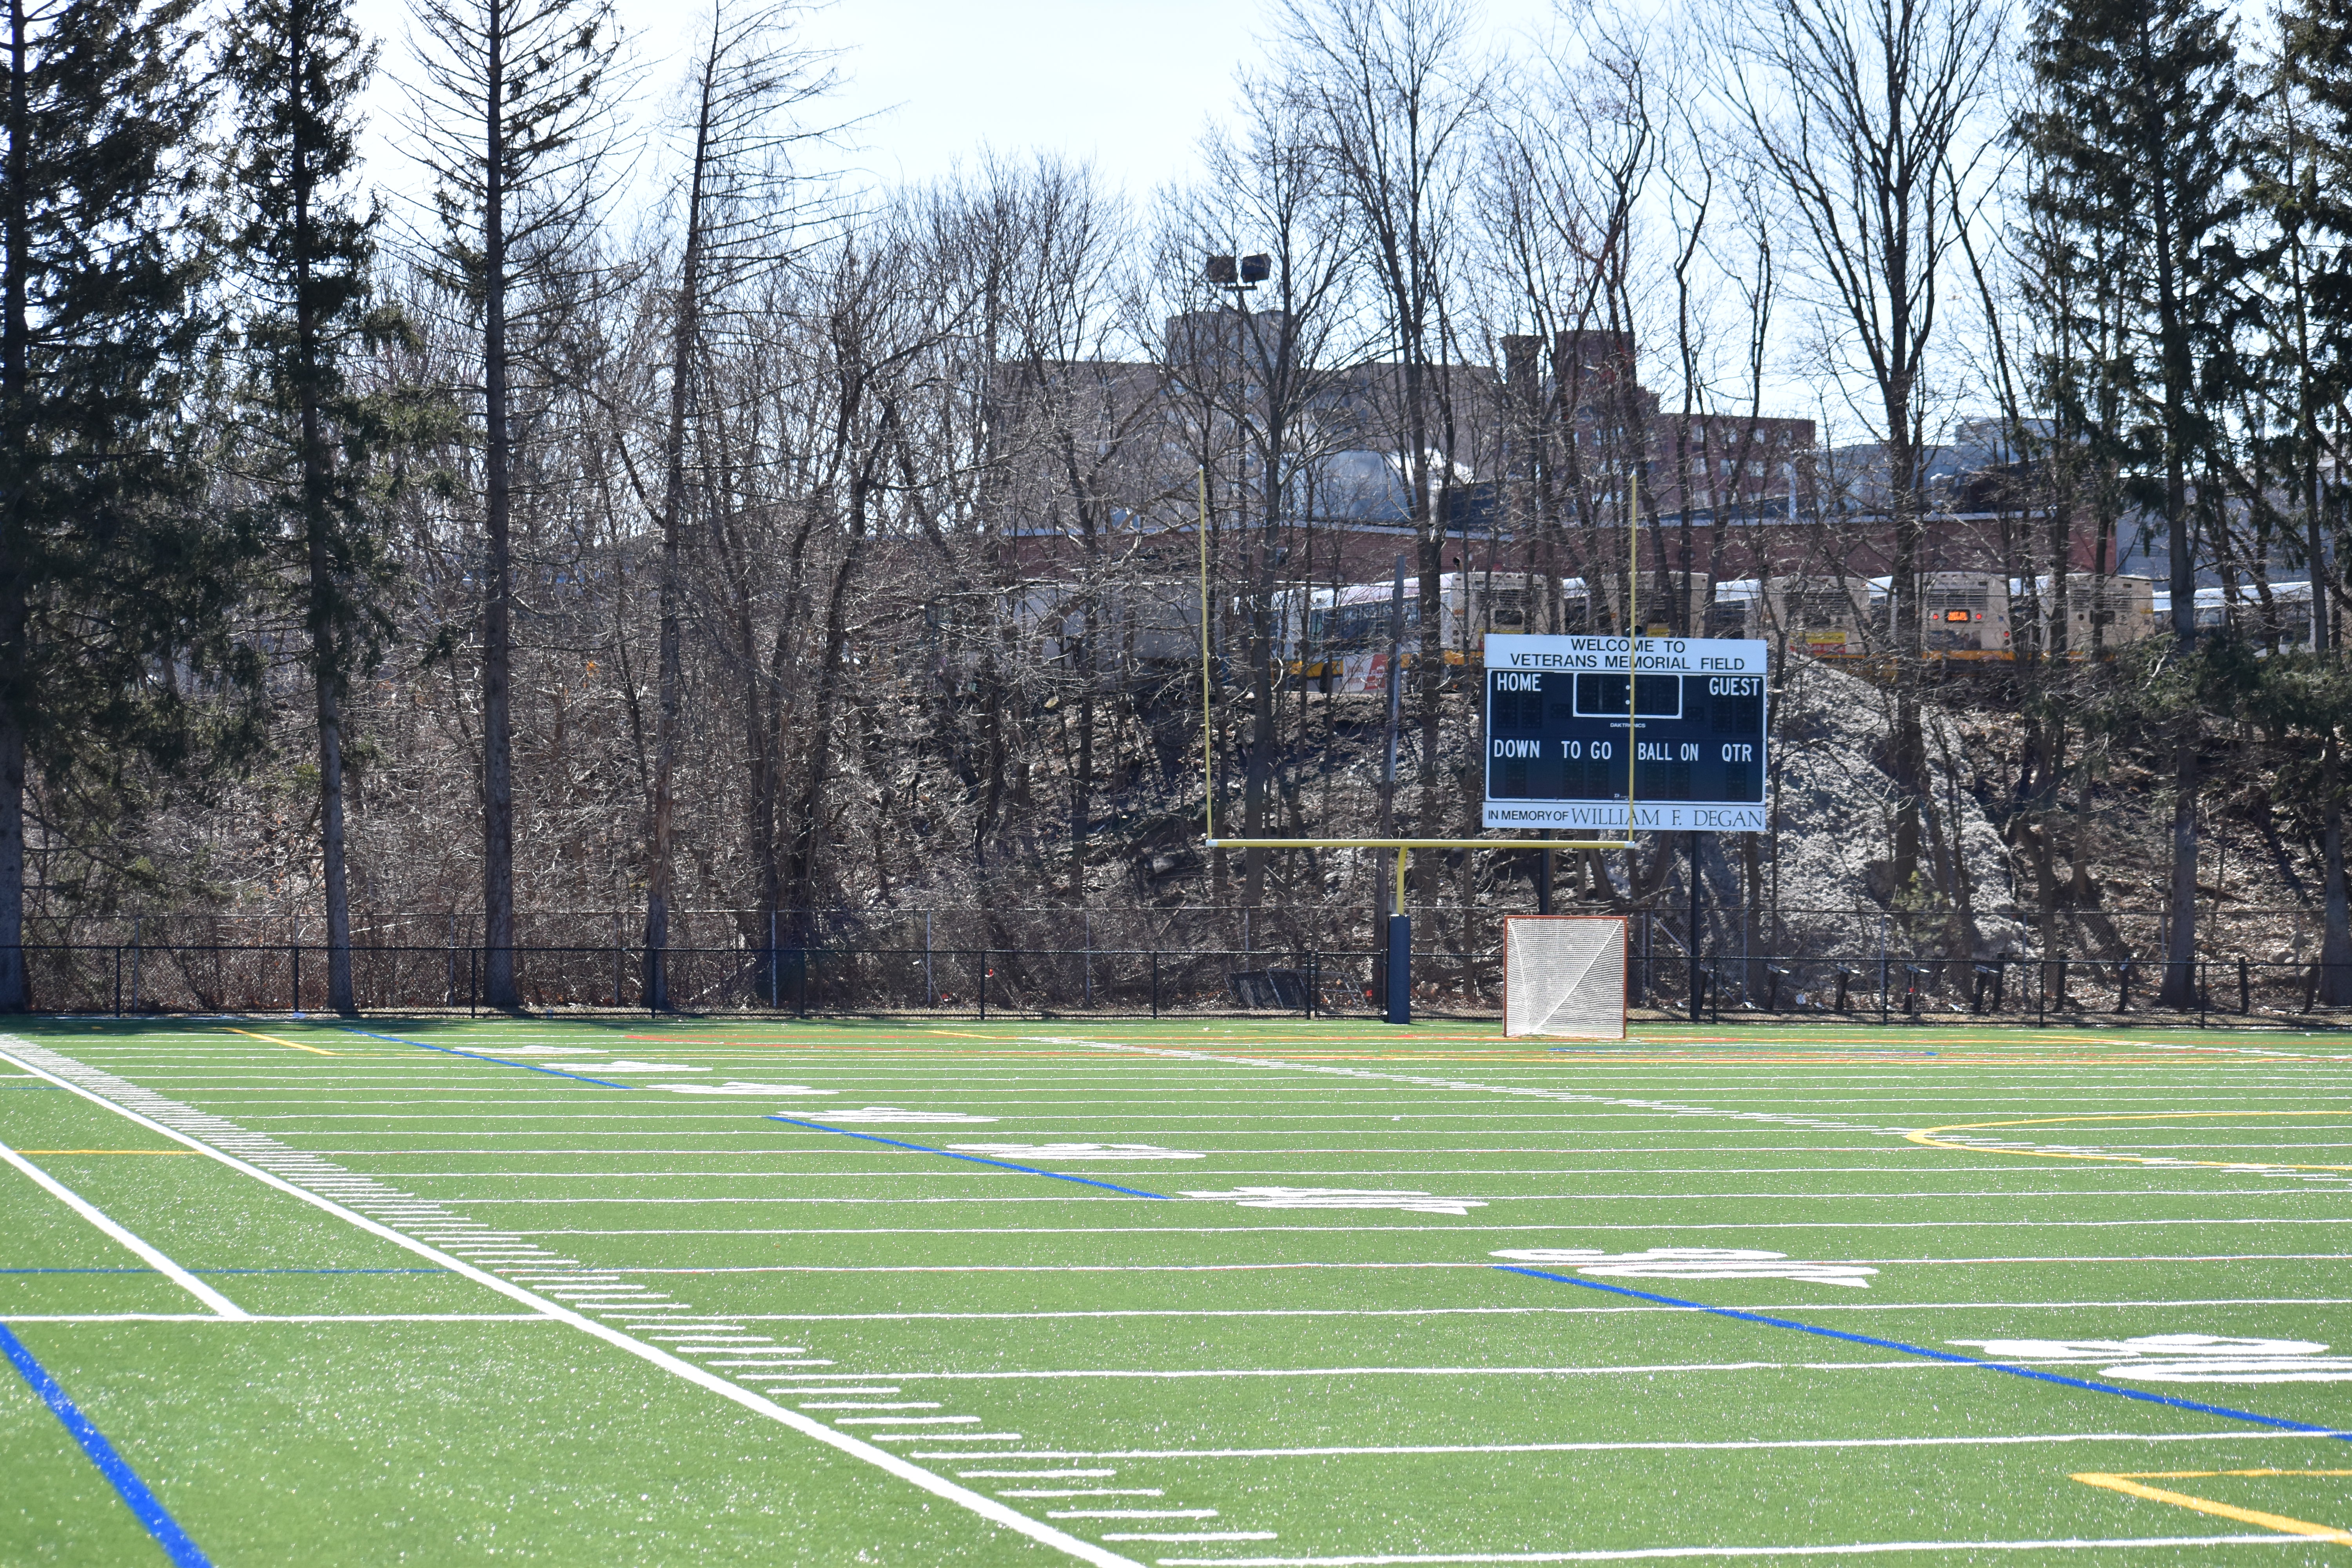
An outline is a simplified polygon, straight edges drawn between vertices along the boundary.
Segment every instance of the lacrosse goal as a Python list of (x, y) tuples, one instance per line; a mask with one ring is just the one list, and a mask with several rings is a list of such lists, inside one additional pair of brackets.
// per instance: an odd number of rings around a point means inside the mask
[(1614, 917), (1554, 916), (1507, 916), (1504, 921), (1506, 1036), (1541, 1035), (1587, 1038), (1624, 1038), (1626, 1014), (1626, 921)]

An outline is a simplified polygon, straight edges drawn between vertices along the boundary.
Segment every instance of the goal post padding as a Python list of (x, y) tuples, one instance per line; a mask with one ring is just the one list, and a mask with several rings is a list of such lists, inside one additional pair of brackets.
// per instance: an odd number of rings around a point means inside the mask
[(1589, 1038), (1623, 1039), (1626, 1022), (1626, 921), (1616, 917), (1554, 916), (1507, 916), (1504, 921), (1505, 973), (1505, 1020), (1507, 1036), (1540, 1035)]

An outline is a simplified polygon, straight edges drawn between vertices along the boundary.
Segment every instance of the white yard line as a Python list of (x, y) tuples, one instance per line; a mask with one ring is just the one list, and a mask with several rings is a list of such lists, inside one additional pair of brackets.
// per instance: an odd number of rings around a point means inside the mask
[(2220, 1431), (2168, 1434), (2097, 1433), (1833, 1439), (1793, 1439), (1601, 1441), (1512, 1444), (1422, 1445), (1086, 1451), (1042, 1450), (999, 1453), (916, 1453), (912, 1457), (967, 1461), (1072, 1461), (1327, 1458), (1556, 1453), (1741, 1452), (1781, 1450), (1853, 1450), (1954, 1447), (2058, 1446), (2080, 1444), (2165, 1444), (2214, 1441), (2326, 1441), (2341, 1445), (2343, 1439), (2323, 1433), (2252, 1431), (2241, 1427)]
[(2179, 1537), (1863, 1542), (1807, 1546), (1690, 1546), (1546, 1552), (1348, 1555), (1283, 1557), (1158, 1558), (1162, 1568), (1402, 1568), (1405, 1565), (1554, 1563), (1622, 1562), (1643, 1560), (1847, 1556), (1908, 1553), (2163, 1548), (2232, 1545), (2308, 1545), (2311, 1538), (2289, 1533)]
[(1139, 1568), (1133, 1560), (1031, 1518), (1003, 1502), (958, 1484), (913, 1462), (776, 1403), (642, 1340), (572, 1310), (278, 1175), (47, 1069), (37, 1058), (48, 1058), (89, 1073), (92, 1068), (19, 1037), (0, 1036), (0, 1058), (240, 1173), (384, 1239), (696, 1385), (884, 1471), (990, 1521), (1100, 1568)]
[(195, 1277), (166, 1255), (117, 1222), (60, 1182), (7, 1145), (0, 1143), (0, 1161), (12, 1166), (96, 1228), (148, 1264), (223, 1319), (241, 1320), (249, 1316), (243, 1309)]
[[(967, 1372), (913, 1372), (880, 1371), (860, 1375), (899, 1381), (990, 1381), (1124, 1380), (1163, 1381), (1381, 1376), (1484, 1377), (1556, 1377), (1788, 1370), (1981, 1370), (1978, 1363), (1937, 1362), (1906, 1358), (1888, 1361), (1804, 1362), (1750, 1361), (1720, 1363), (1562, 1366), (1370, 1366), (1158, 1370), (1108, 1369)], [(2003, 1364), (2042, 1364), (2030, 1358), (2006, 1357)], [(2079, 1358), (2048, 1363), (2080, 1366)]]
[[(1360, 1271), (1492, 1268), (1495, 1263), (1483, 1259), (1472, 1261), (1327, 1262), (1170, 1265), (997, 1265), (971, 1264), (840, 1266), (809, 1265), (677, 1266), (627, 1267), (618, 1271), (631, 1276), (766, 1274), (930, 1274), (1166, 1273), (1307, 1271)], [(2351, 1255), (2342, 1253), (2087, 1256), (2053, 1258), (1856, 1258), (1852, 1262), (1936, 1265), (2149, 1264), (2154, 1263), (2273, 1261), (2342, 1261)]]
[[(789, 1322), (942, 1321), (1043, 1321), (1097, 1319), (1349, 1318), (1428, 1318), (1466, 1316), (1620, 1315), (1636, 1313), (1687, 1313), (1704, 1309), (1630, 1303), (1622, 1306), (1508, 1306), (1367, 1309), (1123, 1309), (986, 1312), (908, 1312), (817, 1314), (792, 1313), (742, 1314), (740, 1321)], [(1823, 1303), (1811, 1301), (1760, 1304), (1749, 1309), (1759, 1312), (1889, 1312), (1964, 1310), (2188, 1308), (2254, 1306), (2352, 1306), (2352, 1298), (2203, 1298), (2192, 1299), (2036, 1301)]]
[[(1429, 1225), (1368, 1225), (1339, 1221), (1330, 1224), (1205, 1226), (820, 1226), (577, 1227), (520, 1230), (517, 1235), (546, 1237), (672, 1236), (839, 1237), (986, 1237), (1011, 1236), (1076, 1237), (1143, 1235), (1156, 1237), (1300, 1234), (1348, 1235), (1431, 1234)], [(1448, 1236), (1710, 1228), (1755, 1228), (1738, 1225), (1693, 1226), (1675, 1221), (1597, 1225), (1563, 1221), (1530, 1224), (1450, 1224), (1442, 1228)], [(2323, 1219), (2184, 1219), (2168, 1223), (2188, 1226), (2352, 1226), (2352, 1216)], [(2011, 1222), (1986, 1221), (1936, 1223), (1933, 1228), (2008, 1228)], [(2068, 1226), (2126, 1228), (2168, 1222), (2063, 1222)], [(1811, 1228), (1798, 1221), (1788, 1228)], [(1234, 1173), (1221, 1173), (1215, 1179), (1226, 1179)], [(1265, 1174), (1307, 1174), (1303, 1173), (1258, 1173)], [(1929, 1227), (1915, 1222), (1908, 1228)]]

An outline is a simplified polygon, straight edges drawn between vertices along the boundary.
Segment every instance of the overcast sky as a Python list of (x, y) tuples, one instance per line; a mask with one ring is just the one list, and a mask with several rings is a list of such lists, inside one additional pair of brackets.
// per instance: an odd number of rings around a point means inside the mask
[[(846, 86), (833, 102), (836, 120), (873, 116), (856, 133), (863, 149), (841, 159), (885, 185), (935, 177), (987, 146), (1012, 154), (1044, 149), (1094, 162), (1103, 174), (1138, 197), (1195, 169), (1195, 144), (1210, 120), (1231, 112), (1235, 68), (1259, 54), (1269, 11), (1260, 0), (841, 0), (808, 13), (803, 29), (810, 43), (837, 50)], [(355, 0), (360, 24), (383, 39), (383, 73), (371, 102), (370, 166), (375, 182), (396, 190), (416, 186), (395, 120), (404, 101), (393, 80), (411, 75), (405, 0)], [(618, 0), (617, 10), (641, 64), (640, 109), (675, 86), (698, 16), (708, 15), (700, 0)], [(1486, 26), (1506, 42), (1545, 24), (1553, 0), (1486, 0)]]

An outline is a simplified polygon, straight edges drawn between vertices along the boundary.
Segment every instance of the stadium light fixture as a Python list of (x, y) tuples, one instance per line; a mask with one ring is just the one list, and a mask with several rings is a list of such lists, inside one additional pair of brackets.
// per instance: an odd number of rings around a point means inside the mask
[(1202, 280), (1214, 287), (1233, 289), (1237, 291), (1253, 290), (1271, 277), (1272, 259), (1269, 254), (1261, 253), (1239, 257), (1229, 254), (1211, 255), (1206, 258), (1202, 275)]

